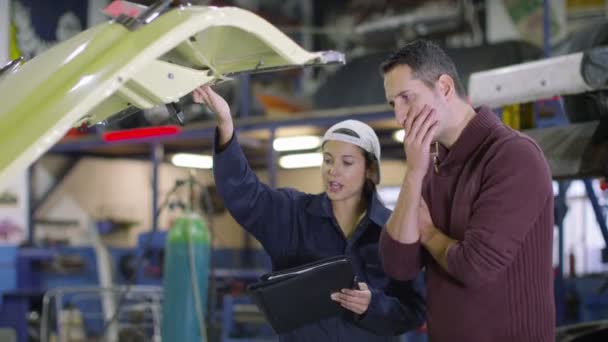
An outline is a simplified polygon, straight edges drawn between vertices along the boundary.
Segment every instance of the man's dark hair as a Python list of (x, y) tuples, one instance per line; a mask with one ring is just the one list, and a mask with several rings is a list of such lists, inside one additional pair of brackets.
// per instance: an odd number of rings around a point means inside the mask
[(457, 70), (453, 62), (439, 46), (428, 40), (419, 39), (408, 43), (388, 57), (381, 65), (381, 70), (383, 75), (400, 65), (407, 65), (412, 69), (413, 77), (420, 80), (425, 83), (428, 87), (432, 88), (441, 75), (445, 74), (449, 76), (453, 79), (457, 95), (463, 99), (467, 96), (458, 74)]

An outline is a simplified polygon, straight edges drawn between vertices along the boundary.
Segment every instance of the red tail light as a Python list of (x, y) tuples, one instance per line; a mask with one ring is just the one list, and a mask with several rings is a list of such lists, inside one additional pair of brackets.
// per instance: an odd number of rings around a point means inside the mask
[(108, 142), (115, 141), (120, 141), (125, 140), (146, 138), (164, 136), (173, 135), (177, 134), (181, 132), (180, 128), (176, 126), (159, 126), (155, 127), (149, 127), (107, 132), (103, 134), (103, 140)]

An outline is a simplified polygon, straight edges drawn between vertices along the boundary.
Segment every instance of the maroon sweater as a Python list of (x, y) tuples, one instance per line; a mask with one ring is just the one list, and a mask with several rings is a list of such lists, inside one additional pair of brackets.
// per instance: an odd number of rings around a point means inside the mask
[(422, 265), (426, 267), (426, 276), (429, 336), (431, 341), (499, 342), (503, 341), (532, 342), (554, 341), (555, 329), (552, 259), (553, 213), (553, 194), (550, 170), (541, 150), (531, 139), (503, 125), (490, 109), (481, 107), (451, 149), (440, 153), (439, 172), (429, 169), (423, 185), (423, 197), (429, 206), (434, 226), (458, 242), (447, 250), (448, 271), (444, 270), (420, 244), (402, 244), (395, 240), (384, 230), (381, 237), (380, 246), (384, 269), (392, 277), (402, 280), (414, 278)]

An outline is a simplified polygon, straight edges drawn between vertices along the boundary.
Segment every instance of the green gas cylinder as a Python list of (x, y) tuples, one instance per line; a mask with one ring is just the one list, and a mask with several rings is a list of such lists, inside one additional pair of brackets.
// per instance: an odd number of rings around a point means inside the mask
[(175, 220), (167, 235), (163, 276), (163, 290), (162, 323), (161, 329), (162, 341), (207, 341), (205, 319), (209, 273), (210, 245), (210, 234), (205, 221), (198, 214), (190, 212)]

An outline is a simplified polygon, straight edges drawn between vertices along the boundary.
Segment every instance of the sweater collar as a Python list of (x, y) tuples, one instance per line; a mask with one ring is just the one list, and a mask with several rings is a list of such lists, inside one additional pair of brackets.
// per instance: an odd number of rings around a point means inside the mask
[(493, 127), (501, 124), (501, 122), (496, 114), (488, 107), (482, 106), (475, 109), (476, 115), (471, 119), (454, 144), (450, 149), (442, 148), (439, 155), (440, 164), (440, 168), (463, 165), (476, 149), (491, 132)]

